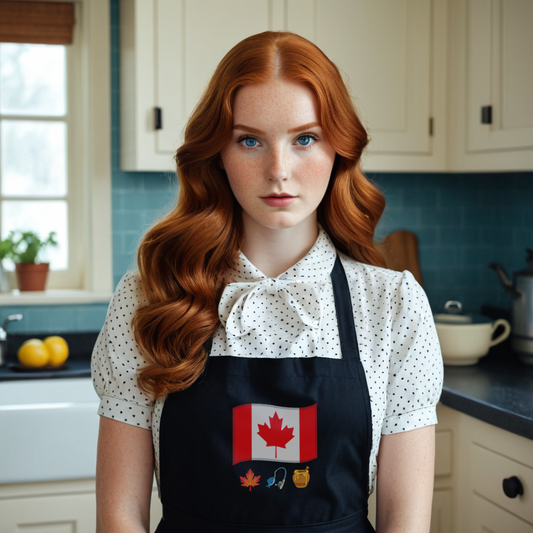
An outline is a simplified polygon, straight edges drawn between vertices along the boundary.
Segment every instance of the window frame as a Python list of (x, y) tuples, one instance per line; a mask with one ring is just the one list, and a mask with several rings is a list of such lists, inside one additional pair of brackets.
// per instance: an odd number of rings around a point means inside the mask
[[(77, 83), (68, 83), (69, 103), (67, 128), (74, 119), (79, 125), (69, 136), (69, 142), (75, 144), (68, 149), (69, 193), (71, 185), (75, 182), (76, 198), (69, 208), (69, 245), (81, 247), (82, 264), (78, 282), (63, 290), (48, 290), (43, 293), (20, 294), (6, 293), (0, 295), (0, 305), (15, 304), (28, 305), (58, 303), (64, 303), (70, 300), (77, 303), (101, 301), (108, 301), (113, 289), (112, 272), (111, 176), (111, 84), (110, 61), (110, 8), (108, 0), (78, 0), (75, 7), (76, 27), (74, 34), (75, 45), (79, 46), (79, 60), (74, 62), (71, 56), (77, 55), (67, 53), (67, 66), (79, 69), (75, 76), (69, 76), (69, 81), (77, 78)], [(71, 216), (77, 210), (80, 214), (75, 222), (71, 223)], [(60, 276), (62, 271), (49, 273)], [(72, 94), (76, 94), (80, 98), (71, 99)]]

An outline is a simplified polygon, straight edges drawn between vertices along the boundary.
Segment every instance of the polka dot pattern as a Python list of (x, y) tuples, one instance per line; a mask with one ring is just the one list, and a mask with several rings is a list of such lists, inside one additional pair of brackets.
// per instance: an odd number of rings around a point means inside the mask
[(152, 401), (137, 387), (137, 370), (147, 364), (135, 341), (131, 325), (131, 321), (137, 308), (145, 302), (140, 276), (128, 273), (121, 281), (108, 309), (106, 320), (95, 344), (91, 362), (92, 378), (95, 389), (101, 399), (98, 414), (130, 424), (149, 429), (152, 423)]
[[(227, 286), (220, 300), (219, 313), (222, 325), (216, 333), (213, 340), (212, 354), (257, 358), (309, 357), (320, 355), (333, 358), (342, 358), (330, 276), (336, 259), (336, 251), (328, 235), (322, 230), (315, 244), (306, 256), (289, 270), (274, 279), (269, 279), (261, 272), (241, 253), (234, 267), (233, 283)], [(232, 327), (223, 328), (230, 323)], [(245, 331), (239, 334), (238, 329)]]
[[(377, 457), (381, 435), (407, 431), (436, 423), (436, 407), (442, 387), (443, 367), (439, 344), (428, 300), (423, 290), (408, 271), (401, 273), (360, 263), (340, 253), (350, 290), (361, 360), (365, 371), (370, 397), (372, 420), (372, 448), (370, 460), (369, 492), (377, 471)], [(337, 253), (327, 234), (321, 230), (318, 240), (307, 256), (279, 277), (285, 280), (300, 280), (314, 285), (319, 299), (320, 323), (318, 328), (305, 324), (289, 302), (275, 293), (257, 299), (253, 307), (257, 326), (241, 336), (228, 335), (223, 324), (235, 301), (234, 295), (220, 300), (221, 324), (214, 337), (211, 356), (231, 355), (241, 357), (321, 357), (342, 358), (330, 275)], [(139, 274), (129, 273), (122, 279), (110, 304), (106, 321), (95, 346), (92, 361), (92, 375), (95, 388), (101, 399), (99, 410), (100, 415), (152, 430), (157, 475), (159, 480), (159, 429), (164, 399), (153, 402), (137, 388), (136, 371), (146, 363), (134, 339), (131, 323), (135, 310), (145, 302)], [(234, 267), (232, 278), (235, 283), (251, 285), (268, 279), (241, 254)], [(298, 292), (297, 287), (291, 290), (291, 296), (296, 299), (315, 298)]]
[(359, 263), (341, 254), (350, 289), (361, 360), (365, 371), (370, 398), (373, 429), (369, 489), (371, 491), (377, 470), (377, 457), (381, 435), (407, 431), (437, 423), (436, 408), (442, 388), (443, 376), (443, 363), (437, 334), (427, 296), (409, 271), (401, 273)]

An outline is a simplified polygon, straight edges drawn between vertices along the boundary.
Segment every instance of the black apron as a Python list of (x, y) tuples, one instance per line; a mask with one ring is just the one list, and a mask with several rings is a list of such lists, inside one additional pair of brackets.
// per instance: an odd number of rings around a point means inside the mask
[(343, 359), (320, 357), (270, 359), (224, 356), (210, 357), (203, 377), (186, 390), (169, 395), (164, 404), (160, 427), (160, 486), (164, 514), (156, 533), (175, 533), (218, 532), (222, 533), (287, 532), (369, 533), (374, 531), (367, 519), (367, 493), (372, 436), (370, 402), (364, 370), (360, 361), (349, 289), (344, 269), (337, 256), (332, 277)]

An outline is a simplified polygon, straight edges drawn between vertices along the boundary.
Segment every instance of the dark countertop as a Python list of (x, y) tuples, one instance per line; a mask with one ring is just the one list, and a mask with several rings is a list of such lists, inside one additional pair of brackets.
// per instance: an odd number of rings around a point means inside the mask
[(490, 353), (476, 365), (462, 367), (444, 365), (444, 385), (440, 403), (495, 426), (533, 440), (533, 366), (528, 366), (520, 362), (517, 355), (508, 348)]
[(68, 344), (70, 353), (65, 365), (56, 369), (44, 368), (35, 370), (19, 369), (16, 353), (21, 344), (26, 340), (33, 338), (43, 339), (51, 334), (36, 334), (28, 335), (14, 334), (8, 335), (7, 357), (5, 366), (0, 367), (0, 381), (15, 380), (86, 377), (90, 377), (90, 358), (98, 333), (92, 332), (87, 333), (58, 333), (58, 335), (64, 338)]

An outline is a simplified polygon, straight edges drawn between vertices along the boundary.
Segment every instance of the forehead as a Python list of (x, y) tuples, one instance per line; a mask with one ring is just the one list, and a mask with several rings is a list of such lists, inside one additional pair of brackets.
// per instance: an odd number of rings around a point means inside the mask
[(269, 123), (303, 121), (302, 124), (306, 122), (319, 122), (318, 105), (316, 97), (312, 90), (304, 84), (280, 79), (274, 79), (266, 83), (246, 86), (239, 89), (235, 97), (233, 109), (234, 124), (244, 124), (252, 126), (251, 121)]

